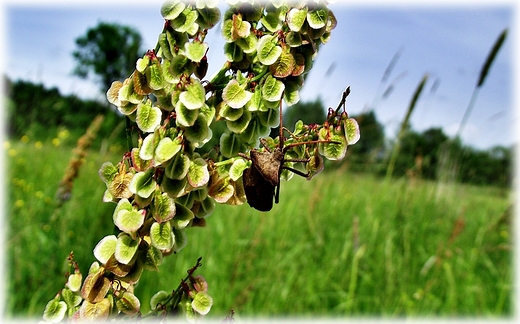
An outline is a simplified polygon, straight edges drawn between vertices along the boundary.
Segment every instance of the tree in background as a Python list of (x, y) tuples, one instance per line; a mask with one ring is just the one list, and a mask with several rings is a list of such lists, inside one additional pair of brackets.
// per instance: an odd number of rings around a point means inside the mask
[(111, 83), (115, 80), (122, 80), (129, 76), (131, 72), (135, 69), (135, 62), (141, 55), (142, 38), (138, 31), (131, 27), (110, 23), (100, 22), (96, 27), (88, 29), (86, 34), (76, 39), (77, 50), (72, 53), (77, 63), (73, 74), (86, 79), (90, 73), (98, 76), (101, 82), (100, 86), (103, 92), (110, 87)]
[(358, 142), (356, 146), (353, 146), (349, 152), (351, 161), (355, 166), (356, 168), (360, 168), (364, 170), (372, 169), (376, 163), (383, 157), (384, 151), (385, 136), (384, 131), (384, 126), (378, 122), (374, 111), (372, 110), (353, 117), (358, 121), (360, 129), (363, 135)]

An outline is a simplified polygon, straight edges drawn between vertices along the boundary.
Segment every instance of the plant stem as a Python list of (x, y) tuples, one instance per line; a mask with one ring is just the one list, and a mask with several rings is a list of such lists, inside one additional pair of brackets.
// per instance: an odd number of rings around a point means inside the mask
[(407, 128), (409, 120), (418, 100), (421, 93), (428, 78), (428, 75), (424, 75), (415, 92), (413, 96), (406, 114), (404, 119), (401, 125), (395, 145), (392, 152), (386, 174), (385, 181), (388, 182), (393, 173), (396, 161), (400, 148), (401, 141)]
[(133, 148), (132, 138), (131, 129), (132, 128), (131, 121), (128, 116), (125, 116), (126, 128), (126, 135), (128, 151), (131, 152)]

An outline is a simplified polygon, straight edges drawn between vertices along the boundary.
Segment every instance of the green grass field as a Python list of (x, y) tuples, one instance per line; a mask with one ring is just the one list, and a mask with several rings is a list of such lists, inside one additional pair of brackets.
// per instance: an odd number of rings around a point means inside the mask
[[(218, 205), (207, 221), (207, 227), (188, 229), (188, 246), (178, 254), (167, 257), (159, 272), (146, 272), (135, 290), (147, 312), (149, 297), (158, 290), (172, 291), (200, 255), (203, 265), (196, 271), (207, 279), (214, 304), (209, 316), (222, 320), (233, 308), (236, 318), (263, 317), (410, 317), (421, 318), (444, 317), (511, 317), (513, 313), (513, 285), (512, 216), (508, 210), (513, 201), (511, 190), (401, 179), (385, 184), (383, 180), (369, 175), (351, 173), (347, 170), (333, 170), (319, 175), (309, 182), (299, 177), (281, 185), (281, 202), (268, 213), (259, 213), (247, 205), (237, 206)], [(54, 197), (60, 180), (71, 156), (71, 147), (29, 142), (4, 143), (7, 160), (6, 224), (6, 316), (11, 317), (40, 317), (47, 302), (64, 286), (67, 256), (72, 250), (85, 275), (93, 259), (92, 249), (101, 238), (113, 232), (112, 213), (115, 205), (101, 202), (105, 186), (96, 174), (103, 161), (119, 161), (120, 155), (102, 155), (91, 151), (74, 185), (71, 200), (55, 212)]]

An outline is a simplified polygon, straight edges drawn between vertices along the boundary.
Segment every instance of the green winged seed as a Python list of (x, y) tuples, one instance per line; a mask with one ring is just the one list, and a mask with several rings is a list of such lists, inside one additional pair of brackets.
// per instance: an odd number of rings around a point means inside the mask
[(150, 301), (150, 309), (155, 311), (158, 307), (162, 307), (169, 299), (170, 295), (171, 294), (163, 290), (156, 292), (151, 298)]
[(149, 246), (147, 250), (145, 259), (143, 265), (146, 270), (153, 271), (158, 271), (158, 267), (162, 264), (163, 256), (162, 252), (160, 250), (153, 246)]
[(110, 162), (107, 162), (103, 163), (99, 171), (98, 170), (98, 174), (101, 179), (105, 184), (109, 184), (114, 178), (118, 172), (119, 171), (117, 167), (115, 166)]
[(293, 55), (289, 52), (283, 52), (275, 63), (270, 66), (270, 70), (273, 75), (277, 78), (286, 78), (292, 74), (295, 67), (295, 59)]
[(176, 239), (175, 242), (173, 249), (174, 252), (177, 253), (183, 249), (187, 244), (187, 239), (188, 241), (187, 235), (183, 229), (178, 229), (174, 227), (173, 229), (173, 233), (174, 233)]
[(165, 1), (161, 7), (161, 14), (165, 20), (171, 20), (177, 18), (184, 10), (186, 5), (185, 5), (184, 1)]
[(80, 272), (76, 272), (74, 273), (69, 275), (66, 286), (72, 291), (77, 292), (81, 288), (82, 280), (82, 276)]
[(181, 307), (184, 311), (185, 320), (189, 323), (196, 323), (197, 321), (197, 317), (195, 312), (191, 305), (191, 301), (189, 299), (185, 299), (180, 302)]
[(158, 136), (157, 132), (155, 132), (147, 135), (144, 139), (140, 148), (139, 153), (139, 158), (146, 161), (153, 159), (154, 157), (155, 152), (157, 144), (157, 140)]
[(234, 161), (229, 170), (229, 173), (230, 177), (233, 181), (237, 181), (242, 175), (244, 170), (248, 167), (248, 163), (243, 159), (239, 158)]
[(288, 12), (287, 16), (287, 20), (288, 26), (291, 31), (298, 32), (300, 31), (304, 23), (307, 16), (307, 8), (300, 9), (294, 8), (293, 8)]
[(287, 33), (286, 38), (286, 43), (291, 47), (297, 47), (301, 46), (303, 41), (300, 33), (291, 31), (292, 32)]
[(199, 24), (198, 26), (197, 22), (193, 22), (190, 27), (186, 30), (186, 33), (191, 36), (195, 36), (196, 34), (199, 30)]
[(251, 99), (252, 95), (251, 91), (246, 91), (238, 82), (236, 79), (232, 79), (226, 86), (223, 90), (222, 98), (226, 104), (233, 108), (240, 108), (244, 106)]
[(125, 233), (126, 234), (122, 234), (118, 237), (115, 252), (115, 257), (117, 261), (123, 264), (129, 264), (138, 250), (139, 244), (139, 239), (134, 240), (131, 236)]
[(150, 57), (148, 56), (144, 56), (143, 58), (139, 58), (136, 63), (136, 70), (140, 72), (140, 73), (144, 73), (150, 61)]
[(276, 61), (282, 52), (282, 48), (278, 45), (278, 41), (275, 36), (267, 35), (263, 35), (258, 42), (257, 47), (257, 51), (258, 59), (262, 64), (267, 65), (271, 65), (276, 62)]
[(214, 211), (215, 207), (215, 200), (213, 199), (209, 196), (208, 196), (203, 200), (201, 202), (201, 207), (203, 208), (200, 208), (196, 215), (199, 218), (203, 218), (210, 215)]
[(128, 210), (128, 211), (132, 210), (133, 206), (132, 205), (127, 198), (122, 198), (117, 204), (115, 209), (114, 210), (114, 214), (115, 214), (121, 210)]
[[(184, 135), (185, 139), (193, 143), (203, 143), (207, 142), (208, 137), (210, 137), (212, 133), (210, 128), (209, 128), (205, 119), (202, 115), (199, 115), (191, 127), (185, 129)], [(196, 146), (199, 147), (201, 146)]]
[(170, 222), (159, 223), (155, 222), (151, 225), (150, 234), (151, 244), (155, 247), (160, 250), (167, 250), (172, 248), (175, 243), (175, 238)]
[(224, 178), (226, 179), (221, 179), (212, 185), (209, 192), (210, 196), (218, 203), (225, 203), (233, 196), (234, 192), (234, 188), (232, 184), (230, 183), (229, 178)]
[(195, 64), (184, 55), (179, 54), (179, 55), (174, 56), (171, 61), (169, 69), (169, 73), (172, 77), (176, 78), (180, 78), (181, 74), (185, 74), (189, 75), (195, 71)]
[(302, 120), (298, 120), (295, 124), (293, 133), (294, 135), (298, 135), (303, 132), (304, 128), (304, 124)]
[(170, 137), (165, 137), (159, 142), (155, 151), (155, 161), (160, 164), (171, 159), (176, 154), (179, 152), (182, 146), (181, 139), (177, 136), (173, 141)]
[(170, 220), (170, 222), (174, 228), (179, 229), (184, 229), (194, 217), (194, 213), (189, 209), (183, 205), (178, 203), (176, 203), (176, 216)]
[[(79, 305), (83, 299), (80, 295), (75, 293), (76, 291), (73, 292), (72, 290), (64, 288), (61, 292), (61, 295), (64, 301), (67, 305), (69, 308), (69, 315), (71, 314), (70, 311), (72, 309)], [(81, 286), (81, 281), (80, 284)]]
[(209, 176), (208, 166), (205, 160), (199, 157), (191, 161), (187, 175), (188, 181), (193, 188), (201, 187), (207, 184), (209, 180), (210, 174)]
[(300, 94), (299, 89), (300, 88), (296, 82), (288, 82), (285, 84), (284, 95), (284, 99), (287, 105), (291, 106), (294, 105), (299, 102), (300, 98)]
[(147, 100), (146, 103), (142, 103), (138, 104), (137, 109), (136, 122), (140, 130), (144, 132), (154, 132), (155, 128), (159, 126), (161, 122), (161, 115), (162, 115), (161, 111), (158, 107), (152, 106), (151, 100)]
[(161, 65), (157, 62), (153, 64), (146, 70), (146, 76), (149, 84), (148, 84), (151, 89), (155, 90), (159, 90), (165, 87), (165, 79), (163, 76), (163, 71)]
[(122, 210), (117, 213), (115, 221), (115, 225), (122, 231), (126, 233), (131, 233), (135, 232), (143, 225), (144, 221), (144, 211), (139, 211), (134, 209), (130, 211), (126, 210)]
[(175, 31), (182, 33), (190, 31), (196, 21), (198, 16), (198, 12), (196, 10), (192, 10), (189, 8), (185, 8), (183, 12), (178, 15), (175, 19), (171, 20), (170, 24)]
[(188, 172), (189, 166), (191, 162), (187, 156), (181, 152), (180, 154), (176, 155), (171, 163), (166, 167), (165, 174), (168, 178), (176, 180), (181, 180), (185, 178)]
[(242, 143), (237, 135), (233, 133), (223, 133), (219, 139), (220, 147), (220, 151), (223, 156), (227, 158), (231, 158), (231, 157), (235, 156), (245, 148), (244, 144)]
[(189, 127), (193, 126), (193, 125), (199, 114), (199, 109), (189, 109), (180, 101), (179, 101), (176, 106), (175, 110), (177, 115), (176, 122), (178, 126)]
[(260, 111), (264, 109), (265, 108), (262, 104), (262, 95), (260, 86), (256, 86), (251, 99), (246, 106), (247, 109), (252, 112), (256, 111)]
[[(134, 90), (134, 85), (132, 80), (130, 80), (127, 84), (123, 84), (119, 90), (118, 94), (118, 98), (122, 101), (120, 102), (126, 101), (132, 104), (137, 104), (141, 103), (143, 99), (143, 95), (141, 95), (137, 94)], [(121, 112), (126, 113), (128, 115), (132, 113), (131, 109), (125, 109), (122, 105), (120, 108), (119, 106)]]
[(244, 53), (242, 49), (238, 46), (236, 42), (231, 42), (233, 43), (228, 43), (224, 44), (224, 54), (226, 59), (231, 62), (240, 62), (242, 61), (244, 57)]
[(245, 38), (249, 36), (250, 34), (251, 24), (247, 21), (243, 21), (240, 15), (239, 15), (234, 14), (232, 18), (232, 36), (233, 40), (236, 40), (240, 38)]
[(282, 97), (285, 87), (284, 83), (271, 75), (267, 75), (264, 83), (262, 87), (262, 95), (263, 99), (268, 101), (275, 102), (279, 102)]
[(307, 13), (307, 21), (310, 27), (314, 29), (319, 29), (325, 27), (327, 23), (328, 19), (328, 13), (327, 9), (324, 8), (311, 11)]
[(231, 131), (237, 134), (239, 134), (243, 132), (248, 126), (252, 118), (252, 114), (249, 110), (244, 110), (243, 115), (242, 113), (241, 117), (234, 121), (231, 121), (227, 120), (226, 123), (227, 128)]
[(207, 293), (203, 292), (198, 292), (195, 296), (191, 304), (192, 308), (198, 313), (202, 315), (207, 315), (210, 310), (213, 304), (213, 300), (212, 299)]
[(97, 322), (98, 321), (105, 321), (110, 314), (110, 309), (111, 311), (112, 304), (111, 300), (107, 298), (103, 298), (97, 302), (92, 302), (85, 300), (82, 304), (79, 310), (79, 318), (83, 321)]
[(108, 235), (99, 241), (95, 247), (93, 252), (95, 257), (100, 263), (105, 264), (106, 264), (110, 257), (114, 254), (117, 241), (117, 237), (114, 235)]
[(189, 59), (194, 62), (200, 62), (205, 55), (208, 48), (209, 47), (207, 43), (203, 42), (204, 43), (197, 42), (191, 43), (187, 42), (189, 43), (185, 43), (185, 54), (188, 58)]
[(348, 145), (352, 145), (356, 143), (357, 143), (360, 138), (360, 131), (359, 126), (357, 122), (354, 118), (349, 118), (344, 121), (345, 138), (346, 137)]
[(116, 300), (116, 306), (118, 310), (127, 315), (134, 315), (138, 313), (140, 309), (140, 302), (139, 300), (134, 294), (127, 290), (120, 296)]
[(282, 26), (282, 22), (280, 19), (280, 12), (277, 10), (269, 12), (268, 13), (268, 14), (261, 18), (261, 22), (263, 26), (273, 33), (280, 29)]
[(254, 34), (250, 34), (249, 36), (245, 38), (241, 38), (237, 39), (235, 43), (239, 46), (242, 51), (247, 54), (250, 54), (256, 51), (257, 44), (258, 40), (256, 36)]
[[(208, 5), (209, 1), (204, 1), (204, 7), (200, 8), (196, 7), (199, 14), (198, 17), (197, 22), (201, 28), (205, 29), (209, 29), (213, 27), (220, 21), (221, 15), (219, 8), (214, 7), (210, 4)], [(218, 5), (218, 1), (217, 2)]]
[(200, 108), (204, 105), (206, 93), (202, 85), (199, 80), (192, 78), (190, 84), (186, 86), (186, 91), (184, 91), (180, 94), (179, 99), (185, 106), (187, 108), (191, 110)]
[(180, 197), (186, 193), (186, 189), (187, 181), (185, 177), (181, 180), (176, 180), (172, 179), (167, 176), (166, 176), (162, 178), (161, 186), (162, 190), (167, 193), (169, 197), (176, 198)]
[(256, 147), (260, 144), (259, 140), (260, 138), (268, 136), (270, 132), (270, 128), (266, 127), (260, 120), (260, 114), (256, 114), (249, 123), (248, 127), (240, 134), (241, 141), (251, 147)]
[[(168, 40), (168, 37), (166, 32), (164, 32), (159, 35), (158, 40), (159, 49), (158, 54), (159, 55), (164, 58), (169, 62), (173, 57)], [(164, 63), (163, 65), (163, 70), (164, 68)]]
[(64, 319), (67, 309), (67, 305), (64, 301), (60, 301), (59, 298), (55, 298), (53, 299), (47, 303), (44, 311), (43, 318), (45, 322), (49, 322), (56, 323), (60, 322)]
[(233, 20), (231, 19), (227, 19), (229, 20), (225, 20), (222, 25), (221, 32), (223, 38), (226, 42), (227, 43), (231, 43), (235, 41), (235, 39), (233, 39)]
[[(170, 61), (173, 57), (172, 58), (164, 60), (163, 61), (161, 65), (162, 73), (164, 80), (168, 83), (173, 84), (178, 82), (179, 80), (179, 78), (173, 75), (170, 68), (171, 64), (171, 61)], [(172, 106), (171, 102), (168, 106)]]
[(231, 107), (224, 102), (221, 102), (219, 112), (219, 116), (225, 119), (230, 121), (234, 121), (241, 117), (245, 109), (246, 108), (242, 108), (236, 109)]
[(152, 215), (157, 222), (160, 223), (167, 222), (175, 216), (176, 209), (175, 211), (175, 203), (173, 199), (169, 197), (167, 193), (163, 193), (154, 197), (153, 202)]
[(344, 136), (332, 133), (332, 137), (328, 134), (328, 130), (326, 128), (322, 128), (319, 133), (319, 139), (324, 140), (328, 138), (331, 141), (338, 142), (340, 143), (319, 143), (318, 145), (319, 153), (323, 156), (329, 160), (339, 160), (343, 159), (346, 153), (347, 149), (347, 142)]
[(152, 168), (144, 172), (139, 172), (135, 174), (130, 183), (129, 188), (132, 193), (137, 194), (143, 198), (148, 198), (152, 194), (156, 187), (156, 183), (152, 176), (153, 176), (154, 169)]
[(208, 128), (213, 122), (213, 118), (215, 117), (216, 111), (215, 107), (204, 104), (199, 111), (199, 116), (200, 116), (206, 121)]

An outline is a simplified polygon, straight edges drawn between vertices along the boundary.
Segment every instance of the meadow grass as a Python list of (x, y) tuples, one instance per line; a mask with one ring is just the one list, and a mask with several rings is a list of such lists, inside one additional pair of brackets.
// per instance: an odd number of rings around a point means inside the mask
[[(419, 180), (395, 179), (388, 182), (371, 175), (351, 173), (343, 168), (321, 173), (310, 181), (297, 177), (282, 185), (280, 203), (269, 213), (258, 212), (247, 205), (237, 206), (217, 205), (205, 228), (187, 228), (188, 246), (177, 254), (166, 257), (158, 272), (145, 272), (136, 288), (144, 313), (149, 308), (148, 301), (156, 291), (175, 289), (189, 268), (202, 256), (202, 267), (196, 271), (207, 279), (214, 304), (209, 316), (221, 320), (233, 309), (237, 317), (419, 317), (512, 317), (513, 265), (512, 259), (511, 190)], [(103, 155), (90, 153), (73, 187), (71, 200), (55, 211), (54, 196), (71, 154), (71, 148), (44, 143), (39, 145), (29, 142), (12, 142), (6, 147), (7, 157), (6, 264), (7, 285), (6, 314), (10, 317), (40, 317), (47, 302), (62, 288), (65, 281), (66, 258), (72, 250), (84, 275), (94, 258), (91, 250), (103, 236), (113, 233), (112, 213), (115, 205), (101, 201), (105, 186), (96, 174), (103, 161), (119, 161), (121, 154)]]

